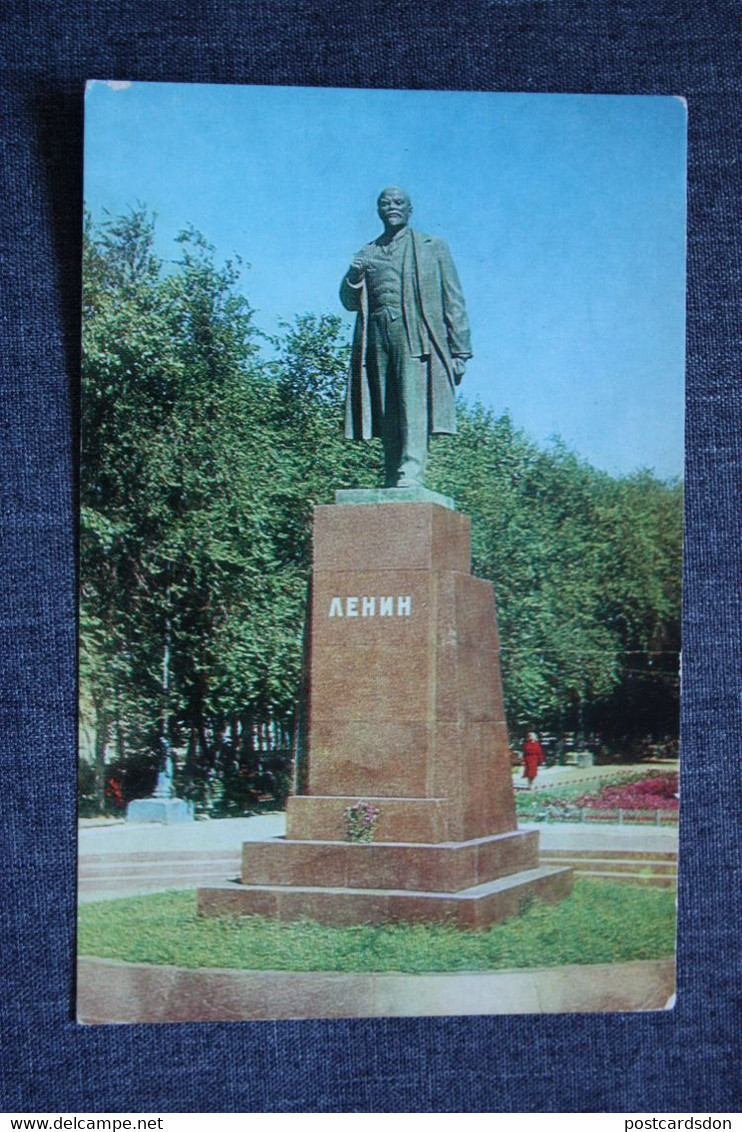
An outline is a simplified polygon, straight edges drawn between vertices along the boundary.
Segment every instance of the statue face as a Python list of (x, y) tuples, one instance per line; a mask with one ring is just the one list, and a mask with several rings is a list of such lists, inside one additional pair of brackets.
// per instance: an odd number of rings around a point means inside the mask
[(402, 228), (408, 223), (412, 210), (412, 206), (408, 195), (404, 190), (395, 186), (383, 190), (378, 201), (378, 209), (379, 215), (387, 231), (392, 231)]

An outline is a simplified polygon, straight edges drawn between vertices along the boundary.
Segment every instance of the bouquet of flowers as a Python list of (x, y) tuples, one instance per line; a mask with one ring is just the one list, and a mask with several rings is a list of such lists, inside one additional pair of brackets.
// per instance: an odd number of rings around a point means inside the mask
[(366, 801), (360, 800), (345, 810), (346, 826), (346, 840), (356, 842), (369, 843), (373, 840), (376, 826), (380, 813), (379, 808)]

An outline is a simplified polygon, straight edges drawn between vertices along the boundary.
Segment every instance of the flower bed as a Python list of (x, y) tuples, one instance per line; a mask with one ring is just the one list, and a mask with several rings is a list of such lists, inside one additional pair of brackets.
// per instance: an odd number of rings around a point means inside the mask
[(516, 791), (516, 808), (520, 820), (543, 822), (584, 822), (661, 824), (677, 822), (680, 804), (675, 796), (678, 789), (678, 777), (676, 773), (659, 773), (649, 775), (645, 772), (631, 777), (614, 778), (601, 786), (597, 782), (592, 793), (574, 784), (556, 786), (549, 791)]
[(645, 776), (635, 781), (618, 785), (614, 784), (606, 785), (597, 793), (587, 793), (575, 798), (573, 804), (575, 808), (600, 811), (637, 811), (642, 813), (660, 811), (677, 812), (679, 808), (678, 791), (678, 776), (676, 772)]

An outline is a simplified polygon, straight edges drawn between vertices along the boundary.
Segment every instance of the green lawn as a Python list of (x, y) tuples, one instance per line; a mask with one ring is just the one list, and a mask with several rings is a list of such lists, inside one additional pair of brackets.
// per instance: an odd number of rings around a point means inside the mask
[[(516, 811), (519, 817), (530, 817), (545, 812), (554, 804), (557, 808), (566, 805), (573, 805), (576, 798), (590, 794), (599, 794), (604, 785), (625, 781), (615, 776), (598, 779), (586, 782), (558, 785), (545, 789), (532, 790), (516, 789), (515, 793)], [(627, 782), (630, 776), (626, 776)]]
[(675, 891), (617, 883), (576, 880), (573, 894), (556, 906), (534, 901), (520, 917), (486, 931), (468, 932), (444, 925), (395, 925), (330, 928), (308, 921), (283, 926), (265, 918), (198, 917), (194, 892), (170, 892), (84, 905), (79, 910), (78, 947), (80, 955), (198, 968), (356, 972), (455, 972), (615, 962), (672, 957), (675, 944)]

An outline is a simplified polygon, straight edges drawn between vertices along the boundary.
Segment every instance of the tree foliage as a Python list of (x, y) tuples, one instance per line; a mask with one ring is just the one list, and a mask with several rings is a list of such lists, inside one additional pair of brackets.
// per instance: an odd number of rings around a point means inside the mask
[[(504, 673), (511, 724), (602, 731), (607, 737), (674, 730), (673, 715), (677, 708), (677, 653), (680, 641), (680, 595), (683, 498), (681, 484), (661, 482), (645, 471), (617, 479), (588, 465), (558, 442), (544, 452), (514, 427), (507, 415), (497, 418), (480, 406), (459, 405), (459, 435), (434, 445), (430, 480), (456, 497), (459, 508), (472, 516), (473, 573), (493, 581), (497, 600)], [(627, 685), (631, 685), (633, 705), (624, 702)], [(641, 720), (631, 717), (640, 710)]]
[[(349, 351), (341, 321), (334, 315), (301, 314), (271, 341), (260, 335), (242, 289), (239, 260), (218, 264), (215, 250), (192, 228), (180, 234), (178, 261), (164, 265), (154, 254), (154, 222), (142, 208), (86, 229), (84, 251), (81, 515), (81, 703), (96, 769), (98, 805), (103, 803), (106, 765), (128, 781), (128, 793), (144, 790), (162, 736), (178, 750), (179, 789), (204, 802), (242, 808), (265, 796), (280, 798), (287, 788), (287, 752), (297, 696), (313, 505), (331, 502), (335, 488), (376, 485), (382, 465), (379, 443), (351, 444), (342, 439), (342, 406)], [(677, 706), (682, 492), (678, 484), (659, 481), (646, 471), (618, 479), (594, 469), (560, 444), (541, 450), (505, 417), (461, 402), (457, 438), (440, 438), (432, 444), (430, 481), (472, 517), (473, 570), (495, 583), (509, 718), (513, 727), (592, 728), (616, 739), (671, 730)]]

